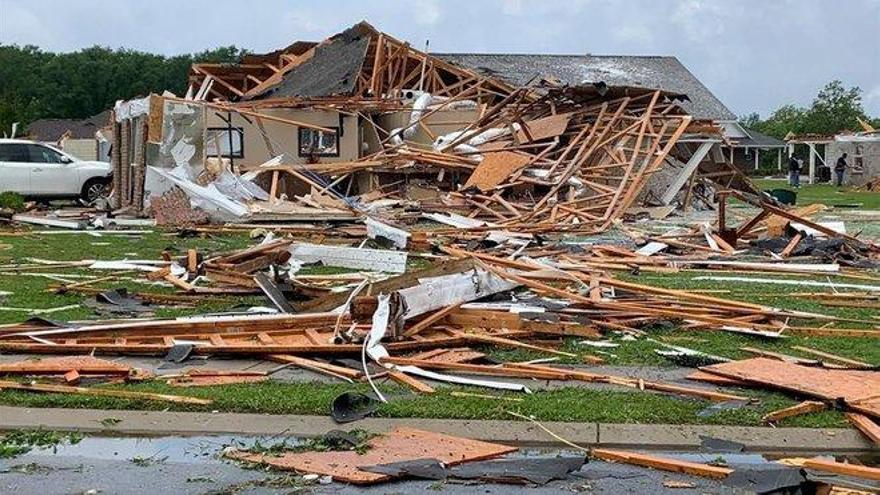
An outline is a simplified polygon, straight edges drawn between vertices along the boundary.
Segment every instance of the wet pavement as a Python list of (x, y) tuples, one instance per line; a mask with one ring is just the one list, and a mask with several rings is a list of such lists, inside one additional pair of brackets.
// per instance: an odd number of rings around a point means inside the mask
[[(745, 493), (719, 481), (619, 464), (592, 461), (563, 480), (551, 482), (543, 486), (524, 486), (453, 481), (398, 481), (366, 487), (360, 487), (337, 483), (320, 484), (289, 473), (250, 468), (222, 459), (221, 454), (227, 446), (248, 447), (259, 441), (263, 446), (275, 443), (279, 439), (223, 436), (141, 438), (88, 436), (75, 444), (35, 450), (11, 459), (0, 459), (0, 494), (41, 495), (98, 493), (109, 494), (220, 494), (333, 493), (383, 494), (404, 493), (489, 494), (525, 493), (539, 495), (565, 493), (621, 494), (626, 493), (724, 494)], [(695, 462), (713, 462), (722, 459), (730, 466), (753, 469), (768, 469), (774, 467), (760, 454), (702, 453), (658, 453)], [(577, 455), (571, 451), (524, 450), (512, 455), (517, 457), (567, 455)]]

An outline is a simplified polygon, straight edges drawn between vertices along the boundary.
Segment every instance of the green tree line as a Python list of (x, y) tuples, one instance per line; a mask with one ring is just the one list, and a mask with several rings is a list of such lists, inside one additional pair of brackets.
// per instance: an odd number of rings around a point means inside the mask
[(809, 107), (801, 107), (791, 104), (783, 105), (770, 114), (768, 118), (763, 119), (755, 112), (740, 118), (741, 125), (782, 140), (790, 132), (796, 135), (811, 134), (832, 135), (845, 131), (863, 131), (858, 121), (860, 119), (871, 124), (876, 129), (880, 128), (880, 118), (869, 119), (862, 105), (862, 90), (858, 87), (846, 88), (841, 81), (835, 80), (830, 82), (821, 89)]
[(197, 62), (236, 63), (246, 51), (234, 46), (222, 47), (198, 53), (173, 56), (166, 56), (125, 49), (113, 49), (97, 46), (69, 53), (55, 53), (43, 51), (36, 46), (0, 45), (0, 136), (10, 132), (12, 123), (19, 122), (20, 135), (29, 123), (39, 118), (86, 118), (112, 107), (116, 101), (168, 90), (180, 95), (185, 93), (190, 65)]

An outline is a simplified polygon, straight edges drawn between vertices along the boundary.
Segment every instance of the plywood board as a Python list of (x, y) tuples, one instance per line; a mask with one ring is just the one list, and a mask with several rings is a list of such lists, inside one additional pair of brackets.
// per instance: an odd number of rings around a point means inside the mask
[(704, 367), (703, 371), (722, 376), (742, 380), (828, 400), (834, 400), (841, 398), (852, 408), (875, 417), (880, 417), (880, 400), (877, 400), (880, 393), (880, 373), (872, 371), (848, 370), (833, 370), (803, 366), (767, 358), (754, 358)]
[(500, 151), (485, 154), (482, 162), (478, 165), (465, 184), (464, 189), (475, 187), (481, 191), (486, 192), (491, 190), (506, 180), (514, 173), (526, 166), (531, 160), (530, 156), (524, 154), (507, 151)]
[(448, 465), (453, 465), (465, 462), (488, 459), (516, 451), (517, 448), (402, 427), (385, 435), (372, 439), (369, 443), (370, 448), (363, 454), (351, 451), (290, 453), (277, 456), (239, 452), (234, 453), (229, 456), (239, 460), (266, 464), (278, 469), (332, 476), (334, 480), (356, 484), (372, 484), (390, 480), (391, 476), (361, 471), (359, 467), (368, 466), (428, 458), (436, 459)]
[(565, 132), (572, 117), (572, 113), (564, 113), (525, 122), (524, 128), (517, 133), (517, 141), (521, 143), (531, 141), (536, 141), (558, 136)]

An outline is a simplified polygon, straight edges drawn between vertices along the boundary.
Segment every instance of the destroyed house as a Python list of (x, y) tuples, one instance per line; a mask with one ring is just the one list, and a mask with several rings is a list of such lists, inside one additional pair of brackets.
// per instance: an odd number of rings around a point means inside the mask
[[(596, 212), (563, 213), (572, 224), (606, 226), (633, 204), (662, 205), (693, 203), (711, 207), (713, 186), (748, 188), (720, 151), (724, 133), (718, 123), (733, 115), (692, 76), (688, 88), (699, 96), (652, 86), (659, 78), (637, 84), (619, 79), (560, 84), (552, 76), (534, 77), (543, 67), (524, 68), (514, 77), (469, 56), (427, 55), (363, 22), (318, 43), (298, 42), (270, 54), (245, 56), (238, 65), (194, 64), (190, 74), (190, 88), (185, 97), (156, 96), (119, 103), (115, 110), (117, 164), (124, 164), (114, 178), (114, 205), (146, 212), (152, 199), (177, 186), (228, 217), (257, 214), (265, 218), (351, 219), (363, 215), (356, 203), (383, 198), (417, 201), (423, 212), (439, 211), (502, 218), (520, 211), (503, 197), (525, 201), (521, 206), (551, 208), (561, 196), (575, 202), (593, 200)], [(673, 58), (657, 58), (680, 72), (689, 73)], [(547, 220), (553, 224), (560, 215), (548, 213)], [(506, 213), (496, 211), (500, 197)], [(483, 192), (474, 197), (461, 190)], [(156, 172), (147, 179), (148, 167)]]

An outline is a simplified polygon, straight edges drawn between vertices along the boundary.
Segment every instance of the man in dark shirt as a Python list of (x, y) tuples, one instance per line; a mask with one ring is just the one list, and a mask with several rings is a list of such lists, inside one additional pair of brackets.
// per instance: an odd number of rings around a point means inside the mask
[(837, 187), (842, 187), (843, 183), (844, 173), (847, 167), (846, 159), (847, 157), (847, 153), (843, 153), (841, 157), (838, 159), (834, 168), (836, 174), (837, 182)]
[(800, 170), (800, 164), (798, 160), (792, 154), (789, 161), (789, 182), (791, 187), (799, 188)]

